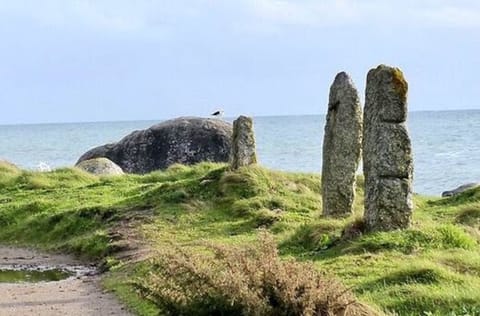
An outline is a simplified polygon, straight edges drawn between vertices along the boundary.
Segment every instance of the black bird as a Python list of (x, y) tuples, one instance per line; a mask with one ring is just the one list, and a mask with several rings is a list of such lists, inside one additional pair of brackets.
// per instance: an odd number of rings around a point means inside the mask
[(223, 110), (218, 110), (211, 114), (212, 116), (219, 117), (223, 116), (224, 112)]

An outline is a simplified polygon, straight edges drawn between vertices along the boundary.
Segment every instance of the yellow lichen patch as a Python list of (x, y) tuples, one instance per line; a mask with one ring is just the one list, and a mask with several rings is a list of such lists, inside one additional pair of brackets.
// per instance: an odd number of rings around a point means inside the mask
[(402, 99), (405, 103), (407, 97), (408, 85), (401, 70), (398, 68), (393, 68), (392, 75), (392, 82), (397, 93)]

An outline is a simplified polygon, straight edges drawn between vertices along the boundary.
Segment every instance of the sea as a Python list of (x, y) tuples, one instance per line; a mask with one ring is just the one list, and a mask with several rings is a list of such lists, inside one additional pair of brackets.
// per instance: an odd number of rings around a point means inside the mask
[[(416, 193), (437, 196), (443, 191), (453, 189), (460, 185), (473, 182), (480, 182), (480, 110), (410, 112), (407, 123), (412, 141), (414, 154), (414, 189)], [(154, 121), (136, 121), (15, 125), (0, 125), (0, 157), (26, 169), (43, 169), (73, 166), (79, 157), (92, 147), (117, 141), (134, 130), (145, 129), (163, 120)], [(322, 162), (322, 145), (325, 121), (325, 115), (310, 115), (306, 116), (263, 116), (254, 118), (258, 157), (261, 164), (269, 168), (295, 172), (320, 173)], [(232, 122), (231, 118), (224, 119)]]

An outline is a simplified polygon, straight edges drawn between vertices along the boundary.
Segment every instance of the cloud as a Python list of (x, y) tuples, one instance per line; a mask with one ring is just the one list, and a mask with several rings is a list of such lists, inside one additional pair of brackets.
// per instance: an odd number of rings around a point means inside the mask
[(471, 27), (480, 27), (480, 8), (464, 7), (445, 6), (445, 7), (438, 8), (435, 10), (426, 10), (419, 13), (419, 18), (427, 22), (431, 25), (440, 25), (452, 27), (470, 28)]
[(347, 1), (334, 1), (330, 0), (322, 1), (297, 1), (275, 0), (252, 0), (246, 2), (252, 10), (253, 14), (260, 18), (274, 23), (304, 25), (323, 25), (342, 24), (345, 20), (354, 21), (361, 17), (357, 9)]
[(45, 0), (41, 1), (31, 0), (17, 0), (15, 1), (4, 1), (0, 2), (0, 14), (16, 17), (26, 18), (43, 25), (59, 27), (86, 28), (123, 32), (136, 32), (160, 26), (162, 22), (161, 16), (167, 16), (169, 7), (153, 1), (100, 0), (96, 1), (92, 0)]
[(320, 1), (310, 0), (246, 0), (244, 1), (258, 18), (272, 23), (292, 25), (304, 25), (316, 27), (347, 25), (375, 25), (379, 24), (390, 25), (397, 25), (408, 24), (419, 27), (423, 26), (446, 27), (480, 27), (480, 1), (468, 0), (426, 0), (422, 1), (410, 0), (399, 1), (371, 0), (324, 0)]
[(452, 27), (475, 28), (480, 26), (480, 0), (407, 0), (399, 1), (377, 0), (241, 0), (232, 1), (210, 0), (87, 0), (28, 0), (4, 1), (0, 0), (0, 20), (4, 15), (31, 19), (43, 25), (68, 28), (88, 28), (102, 31), (141, 34), (163, 34), (177, 31), (182, 28), (199, 29), (220, 27), (239, 29), (247, 29), (252, 32), (268, 29), (276, 30), (285, 26), (318, 27), (349, 26), (407, 25), (411, 27)]

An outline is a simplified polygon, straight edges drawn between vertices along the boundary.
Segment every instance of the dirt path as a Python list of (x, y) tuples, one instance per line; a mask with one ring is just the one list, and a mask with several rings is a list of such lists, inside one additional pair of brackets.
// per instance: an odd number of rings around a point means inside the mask
[[(25, 315), (46, 316), (67, 315), (71, 316), (90, 315), (131, 315), (112, 295), (103, 291), (100, 285), (100, 277), (88, 272), (80, 276), (56, 282), (28, 283), (18, 284), (0, 283), (0, 316), (21, 316)], [(7, 265), (58, 266), (73, 266), (82, 264), (69, 257), (63, 256), (43, 254), (30, 250), (5, 247), (0, 246), (0, 268)]]

